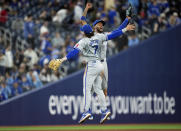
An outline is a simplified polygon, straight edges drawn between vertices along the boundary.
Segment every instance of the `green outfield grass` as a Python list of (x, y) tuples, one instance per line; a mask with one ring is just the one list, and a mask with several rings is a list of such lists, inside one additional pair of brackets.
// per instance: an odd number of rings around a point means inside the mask
[(0, 131), (15, 131), (34, 130), (52, 130), (128, 130), (149, 129), (160, 129), (167, 130), (176, 129), (181, 130), (181, 124), (122, 124), (120, 125), (70, 125), (64, 126), (60, 125), (54, 126), (13, 126), (7, 127), (3, 126), (2, 128), (0, 125)]

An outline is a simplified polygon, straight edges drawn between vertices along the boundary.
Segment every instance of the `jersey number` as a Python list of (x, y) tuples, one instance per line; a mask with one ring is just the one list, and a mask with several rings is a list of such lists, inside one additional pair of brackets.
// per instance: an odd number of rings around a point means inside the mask
[(96, 54), (98, 47), (98, 40), (92, 40), (90, 44), (95, 50), (94, 54)]
[(95, 46), (91, 46), (95, 49), (95, 53), (94, 53), (95, 55), (98, 48), (98, 45), (93, 45)]

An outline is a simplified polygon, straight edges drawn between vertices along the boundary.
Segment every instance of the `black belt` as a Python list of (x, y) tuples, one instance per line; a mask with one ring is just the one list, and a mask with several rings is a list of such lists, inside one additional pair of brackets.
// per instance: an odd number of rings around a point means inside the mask
[(101, 62), (104, 62), (104, 59), (102, 59)]

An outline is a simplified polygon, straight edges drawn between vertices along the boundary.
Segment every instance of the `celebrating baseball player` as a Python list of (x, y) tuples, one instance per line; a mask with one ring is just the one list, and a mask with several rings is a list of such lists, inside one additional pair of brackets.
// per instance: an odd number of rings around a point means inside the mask
[(101, 45), (106, 41), (113, 39), (121, 35), (125, 32), (129, 30), (134, 30), (136, 26), (132, 25), (128, 25), (123, 29), (118, 30), (113, 32), (109, 34), (105, 34), (101, 33), (94, 34), (94, 32), (90, 25), (86, 24), (86, 21), (81, 28), (85, 35), (85, 38), (81, 39), (75, 46), (73, 51), (69, 52), (64, 58), (51, 60), (48, 67), (56, 71), (58, 69), (62, 62), (69, 60), (67, 61), (75, 60), (80, 52), (84, 52), (83, 54), (86, 59), (87, 63), (84, 74), (83, 81), (83, 85), (84, 105), (84, 112), (79, 122), (80, 123), (82, 123), (91, 116), (90, 108), (91, 100), (91, 91), (93, 87), (93, 89), (97, 95), (100, 102), (101, 112), (102, 114), (100, 122), (102, 124), (110, 116), (111, 112), (107, 109), (105, 96), (101, 87), (102, 86), (93, 86), (93, 82), (94, 83), (98, 85), (99, 81), (102, 81), (100, 75), (101, 72), (103, 72), (104, 68), (100, 60), (99, 50)]
[[(102, 78), (102, 81), (96, 82), (92, 85), (94, 86), (97, 86), (98, 89), (101, 84), (102, 86), (102, 88), (105, 96), (107, 96), (108, 80), (108, 70), (106, 58), (107, 46), (107, 41), (104, 41), (102, 45), (98, 46), (100, 47), (99, 50), (99, 54), (100, 60), (104, 67), (104, 77), (99, 78), (100, 79)], [(109, 34), (110, 33), (106, 32), (103, 33), (103, 28), (105, 24), (106, 23), (102, 20), (95, 20), (93, 24), (93, 29), (95, 32), (95, 34), (100, 34), (98, 33), (102, 34), (101, 33), (105, 34)], [(127, 11), (126, 16), (127, 14), (127, 17), (119, 27), (119, 28), (113, 31), (114, 32), (118, 30), (121, 30), (126, 27), (128, 23), (131, 18), (132, 12), (132, 7), (130, 6)], [(92, 8), (92, 4), (91, 3), (87, 3), (86, 6), (85, 10), (84, 8), (83, 16), (81, 18), (81, 23), (82, 25), (86, 23), (86, 16), (89, 9)], [(93, 118), (92, 114), (90, 118), (89, 116), (89, 120), (93, 120)], [(94, 91), (91, 92), (94, 93)], [(100, 83), (101, 82), (103, 83)], [(91, 109), (90, 110), (91, 112)]]

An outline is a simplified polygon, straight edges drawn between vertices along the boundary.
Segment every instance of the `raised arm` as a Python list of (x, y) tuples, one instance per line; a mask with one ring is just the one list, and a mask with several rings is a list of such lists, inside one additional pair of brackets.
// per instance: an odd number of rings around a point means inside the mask
[(86, 5), (86, 9), (85, 7), (83, 14), (81, 18), (81, 24), (82, 26), (88, 23), (86, 21), (86, 16), (89, 9), (92, 8), (92, 4), (91, 3), (87, 3)]
[(135, 29), (135, 26), (131, 24), (129, 24), (123, 29), (111, 32), (112, 33), (107, 35), (107, 40), (110, 40), (120, 36), (127, 31), (130, 31)]
[(125, 29), (128, 24), (130, 19), (131, 21), (131, 18), (133, 14), (133, 8), (130, 4), (129, 7), (126, 11), (126, 18), (120, 26), (116, 29), (112, 31), (112, 32), (124, 29), (124, 27)]
[(120, 26), (116, 29), (111, 32), (116, 32), (116, 31), (124, 29), (127, 25), (128, 25), (129, 21), (127, 17)]

